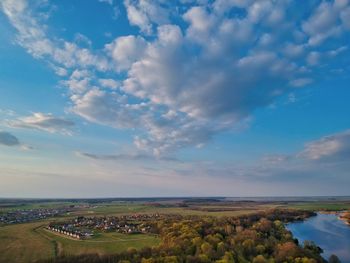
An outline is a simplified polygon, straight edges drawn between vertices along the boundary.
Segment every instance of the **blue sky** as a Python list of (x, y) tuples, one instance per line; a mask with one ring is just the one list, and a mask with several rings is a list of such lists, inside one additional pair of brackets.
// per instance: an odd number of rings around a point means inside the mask
[(350, 37), (350, 0), (327, 1), (313, 0), (306, 3), (297, 1), (249, 0), (182, 0), (176, 1), (154, 0), (90, 0), (86, 1), (2, 0), (0, 6), (0, 197), (101, 197), (124, 196), (262, 196), (289, 195), (348, 195), (350, 146), (349, 89), (350, 51), (348, 46)]

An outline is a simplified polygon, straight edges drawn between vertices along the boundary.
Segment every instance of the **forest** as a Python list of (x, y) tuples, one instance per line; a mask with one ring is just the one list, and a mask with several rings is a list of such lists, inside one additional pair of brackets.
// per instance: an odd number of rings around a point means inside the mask
[[(125, 252), (108, 255), (89, 254), (73, 256), (67, 255), (48, 260), (40, 261), (40, 263), (118, 263), (181, 263), (205, 263), (209, 262), (224, 263), (280, 263), (284, 262), (307, 263), (326, 262), (321, 256), (322, 250), (312, 242), (307, 241), (301, 245), (285, 227), (286, 223), (298, 220), (303, 220), (315, 215), (314, 212), (288, 209), (272, 209), (267, 211), (244, 216), (230, 217), (214, 217), (171, 215), (151, 222), (153, 232), (161, 237), (161, 245), (153, 247), (148, 247), (138, 250), (129, 247)], [(330, 261), (337, 262), (337, 257), (333, 256)]]

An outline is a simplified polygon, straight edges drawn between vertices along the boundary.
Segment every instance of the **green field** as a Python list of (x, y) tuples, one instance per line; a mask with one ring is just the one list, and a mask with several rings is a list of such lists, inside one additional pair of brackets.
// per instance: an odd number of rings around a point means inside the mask
[[(147, 246), (156, 246), (161, 241), (156, 236), (141, 234), (130, 235), (115, 233), (97, 233), (93, 238), (85, 240), (76, 240), (49, 231), (44, 228), (51, 221), (64, 221), (68, 218), (73, 218), (77, 216), (118, 216), (126, 214), (150, 213), (213, 216), (236, 216), (253, 213), (273, 208), (289, 208), (311, 210), (317, 211), (322, 210), (341, 210), (350, 209), (350, 202), (330, 201), (324, 202), (301, 202), (241, 203), (229, 203), (225, 204), (211, 203), (195, 203), (185, 207), (180, 207), (173, 204), (167, 204), (157, 205), (148, 203), (136, 202), (121, 202), (99, 203), (87, 206), (87, 207), (82, 206), (77, 210), (66, 215), (37, 222), (4, 226), (0, 227), (0, 263), (34, 262), (35, 260), (49, 258), (64, 254), (76, 254), (89, 253), (106, 254), (118, 252), (125, 250), (130, 247), (138, 249)], [(73, 204), (66, 202), (41, 203), (26, 204), (19, 209), (27, 208), (54, 207)], [(18, 209), (19, 207), (12, 207), (0, 208), (0, 212), (4, 212), (10, 209)]]
[(68, 254), (76, 254), (89, 253), (106, 254), (120, 252), (125, 250), (131, 247), (138, 249), (148, 246), (151, 247), (159, 244), (159, 238), (155, 236), (151, 235), (141, 234), (135, 234), (131, 235), (116, 233), (101, 233), (95, 237), (90, 239), (84, 240), (79, 240), (68, 238), (68, 237), (51, 232), (43, 228), (36, 230), (41, 236), (51, 240), (57, 243), (57, 255)]
[(70, 202), (41, 202), (39, 203), (20, 203), (15, 205), (13, 204), (0, 203), (0, 212), (6, 212), (8, 211), (21, 209), (22, 210), (36, 209), (45, 208), (53, 208), (65, 206), (74, 205), (74, 203)]
[(132, 247), (138, 249), (147, 246), (151, 247), (159, 244), (159, 238), (152, 235), (139, 234), (131, 235), (115, 233), (101, 233), (90, 239), (86, 240), (76, 240), (49, 231), (44, 228), (43, 222), (31, 223), (6, 226), (0, 228), (0, 263), (12, 263), (33, 262), (39, 259), (43, 259), (53, 257), (57, 255), (70, 254), (94, 253), (103, 254), (114, 253), (122, 251)]
[(7, 263), (12, 262), (16, 263), (23, 262), (32, 262), (38, 259), (45, 258), (54, 257), (54, 247), (53, 243), (49, 240), (44, 238), (35, 231), (36, 228), (41, 226), (44, 223), (32, 223), (28, 224), (23, 224), (0, 227), (0, 263)]
[(317, 211), (322, 210), (333, 211), (337, 211), (346, 210), (350, 209), (350, 203), (348, 202), (307, 202), (303, 203), (296, 203), (287, 205), (288, 208), (297, 209), (310, 210)]
[[(141, 214), (145, 213), (149, 214), (153, 214), (157, 213), (162, 214), (170, 214), (193, 215), (200, 215), (207, 216), (205, 215), (218, 216), (235, 216), (252, 213), (259, 211), (263, 211), (270, 208), (274, 208), (280, 206), (275, 204), (258, 204), (247, 207), (231, 205), (229, 206), (203, 205), (192, 207), (160, 206), (162, 207), (147, 204), (127, 202), (123, 203), (114, 202), (109, 204), (96, 204), (96, 206), (81, 210), (69, 213), (68, 217), (69, 216), (100, 216), (104, 215), (113, 216), (118, 216), (126, 214), (134, 214), (132, 213)], [(224, 211), (228, 208), (233, 209), (230, 211)], [(213, 211), (209, 209), (217, 209)]]

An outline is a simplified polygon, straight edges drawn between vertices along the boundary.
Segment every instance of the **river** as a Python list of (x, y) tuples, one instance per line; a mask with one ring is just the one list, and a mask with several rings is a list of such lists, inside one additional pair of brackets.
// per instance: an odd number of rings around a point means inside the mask
[(338, 219), (338, 216), (334, 214), (326, 214), (318, 213), (317, 216), (308, 219), (302, 222), (297, 222), (291, 223), (286, 226), (288, 230), (292, 232), (294, 237), (298, 239), (301, 244), (306, 240), (310, 240), (313, 241), (320, 247), (324, 250), (322, 255), (327, 261), (330, 255), (334, 254), (338, 256), (342, 263), (350, 263), (350, 226), (346, 225), (342, 220)]

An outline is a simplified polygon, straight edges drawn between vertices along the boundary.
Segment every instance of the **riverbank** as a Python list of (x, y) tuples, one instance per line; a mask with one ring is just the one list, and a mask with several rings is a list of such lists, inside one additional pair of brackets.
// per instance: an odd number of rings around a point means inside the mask
[(346, 225), (350, 226), (350, 211), (319, 211), (316, 213), (323, 214), (331, 214), (336, 215), (339, 220), (343, 221)]
[(338, 256), (342, 263), (350, 263), (350, 253), (349, 249), (350, 245), (350, 227), (344, 224), (340, 219), (340, 211), (335, 212), (335, 211), (330, 212), (320, 211), (317, 215), (301, 222), (290, 223), (286, 225), (287, 229), (292, 232), (293, 236), (298, 239), (299, 243), (302, 244), (306, 241), (314, 241), (319, 247), (323, 249), (322, 257), (327, 259), (333, 254)]
[(343, 221), (346, 225), (350, 226), (350, 211), (346, 211), (341, 213), (340, 214), (338, 218)]

